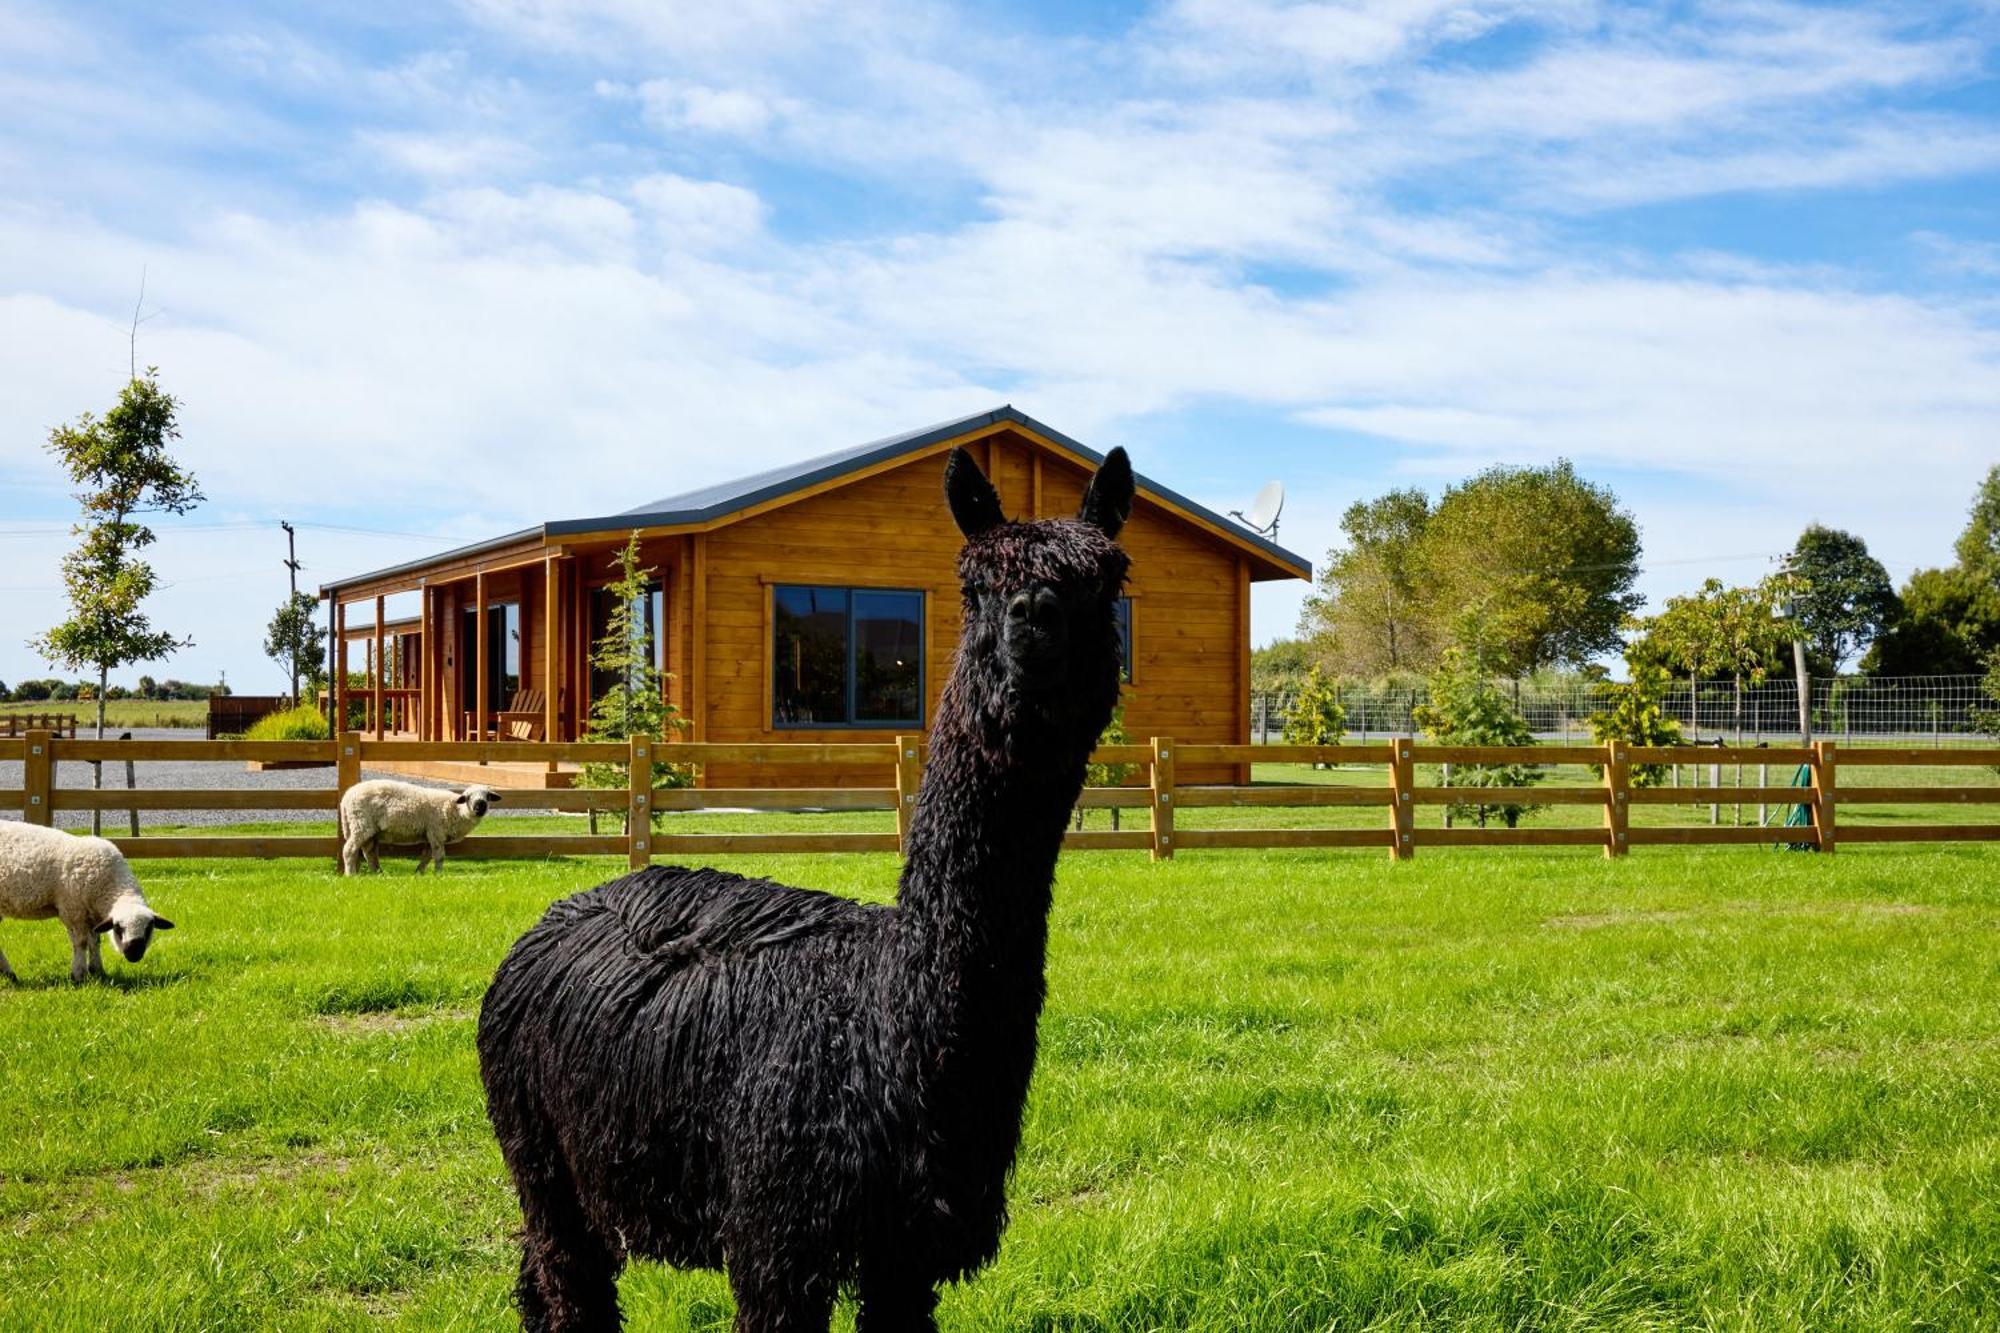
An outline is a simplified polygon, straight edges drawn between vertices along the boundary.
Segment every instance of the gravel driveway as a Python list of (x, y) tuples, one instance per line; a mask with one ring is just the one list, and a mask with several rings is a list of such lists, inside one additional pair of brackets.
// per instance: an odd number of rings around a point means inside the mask
[[(143, 790), (243, 789), (277, 791), (333, 788), (336, 777), (334, 767), (252, 773), (242, 761), (140, 761), (134, 762), (136, 785)], [(332, 810), (220, 811), (141, 811), (141, 827), (173, 826), (210, 827), (255, 822), (328, 822), (334, 816)], [(56, 786), (88, 789), (91, 785), (91, 764), (57, 759)], [(135, 740), (200, 741), (203, 733), (189, 729), (134, 729)], [(0, 760), (0, 789), (20, 789), (24, 781), (22, 762)], [(104, 832), (115, 835), (129, 830), (129, 815), (123, 811), (104, 811)], [(60, 828), (88, 828), (89, 811), (61, 811), (56, 816)], [(122, 788), (125, 782), (122, 763), (105, 763), (104, 786)], [(397, 776), (400, 780), (441, 787), (449, 784), (399, 775), (365, 772), (366, 777)], [(497, 809), (494, 816), (542, 814), (538, 811)], [(0, 819), (20, 819), (20, 811), (0, 811)]]

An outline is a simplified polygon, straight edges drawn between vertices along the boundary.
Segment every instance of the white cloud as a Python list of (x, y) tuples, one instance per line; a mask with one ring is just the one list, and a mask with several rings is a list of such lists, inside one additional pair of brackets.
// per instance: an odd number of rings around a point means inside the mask
[(665, 244), (672, 248), (698, 251), (736, 244), (755, 236), (761, 227), (764, 209), (755, 192), (724, 182), (695, 180), (669, 173), (658, 173), (636, 180), (629, 189), (634, 201)]
[(391, 167), (428, 181), (457, 181), (495, 173), (512, 174), (532, 164), (536, 154), (524, 142), (495, 135), (468, 134), (452, 131), (363, 131), (358, 137), (362, 146)]
[(664, 132), (691, 130), (728, 135), (754, 136), (766, 131), (781, 109), (769, 99), (743, 89), (723, 89), (665, 79), (652, 79), (638, 85), (633, 91), (641, 105), (644, 119), (654, 129)]

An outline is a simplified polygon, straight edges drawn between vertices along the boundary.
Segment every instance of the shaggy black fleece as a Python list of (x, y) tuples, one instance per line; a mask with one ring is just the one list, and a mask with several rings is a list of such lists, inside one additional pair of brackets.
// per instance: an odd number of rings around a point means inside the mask
[(1122, 450), (1106, 458), (1077, 519), (1006, 523), (991, 485), (957, 450), (946, 466), (946, 495), (967, 542), (959, 560), (966, 616), (953, 672), (942, 694), (895, 907), (874, 906), (711, 870), (649, 868), (559, 903), (512, 948), (482, 1006), (478, 1042), (491, 1119), (520, 1197), (525, 1223), (518, 1301), (529, 1329), (599, 1329), (619, 1324), (615, 1277), (628, 1255), (727, 1270), (738, 1301), (738, 1330), (826, 1329), (838, 1290), (856, 1290), (863, 1330), (933, 1329), (937, 1284), (969, 1275), (997, 1253), (1043, 1000), (1047, 921), (1056, 856), (1091, 750), (1117, 699), (1120, 657), (1114, 614), (1127, 560), (1113, 539), (1131, 509), (1133, 480)]

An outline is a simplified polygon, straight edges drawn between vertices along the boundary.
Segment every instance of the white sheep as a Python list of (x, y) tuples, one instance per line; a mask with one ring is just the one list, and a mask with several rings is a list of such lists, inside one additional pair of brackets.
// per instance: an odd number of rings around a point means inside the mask
[(447, 844), (468, 835), (501, 797), (494, 789), (476, 784), (458, 792), (389, 780), (370, 780), (353, 785), (340, 798), (339, 816), (344, 838), (342, 860), (345, 874), (357, 874), (364, 855), (371, 870), (380, 871), (379, 842), (425, 844), (416, 864), (420, 874), (427, 861), (441, 874)]
[[(108, 932), (121, 955), (134, 964), (144, 956), (154, 931), (174, 929), (174, 923), (151, 910), (127, 861), (113, 844), (101, 838), (74, 836), (59, 830), (13, 821), (0, 821), (0, 918), (29, 919), (59, 918), (68, 931), (72, 946), (71, 980), (81, 982), (88, 976), (102, 976), (101, 937)], [(0, 951), (0, 977), (19, 980)]]

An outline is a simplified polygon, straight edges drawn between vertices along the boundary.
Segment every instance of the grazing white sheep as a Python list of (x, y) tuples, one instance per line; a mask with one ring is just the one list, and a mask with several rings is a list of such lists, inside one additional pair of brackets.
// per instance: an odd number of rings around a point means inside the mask
[(447, 844), (468, 835), (501, 797), (491, 788), (475, 784), (459, 792), (389, 780), (369, 780), (347, 789), (338, 808), (344, 839), (342, 859), (345, 874), (357, 874), (364, 855), (371, 870), (380, 871), (379, 843), (423, 843), (416, 867), (419, 874), (427, 861), (441, 873)]
[[(29, 919), (60, 918), (72, 942), (72, 981), (81, 982), (88, 976), (102, 976), (101, 937), (108, 932), (121, 955), (134, 964), (143, 957), (156, 930), (174, 929), (174, 923), (151, 910), (127, 861), (112, 843), (100, 838), (74, 836), (62, 831), (14, 821), (0, 821), (0, 918)], [(18, 981), (4, 954), (0, 951), (0, 976)]]

